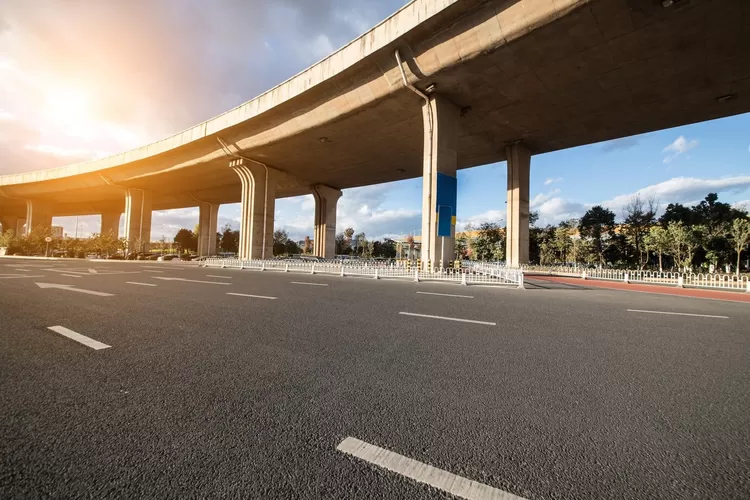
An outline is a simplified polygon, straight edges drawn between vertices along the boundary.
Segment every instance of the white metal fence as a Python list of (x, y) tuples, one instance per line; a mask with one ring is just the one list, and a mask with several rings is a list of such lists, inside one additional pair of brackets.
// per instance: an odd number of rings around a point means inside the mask
[(560, 276), (567, 276), (588, 279), (594, 279), (667, 285), (672, 285), (680, 287), (699, 287), (750, 291), (750, 284), (747, 275), (738, 276), (733, 274), (690, 273), (666, 272), (639, 270), (597, 269), (579, 268), (568, 266), (524, 266), (523, 268), (526, 273), (552, 274)]
[(469, 268), (459, 269), (449, 268), (428, 270), (411, 267), (392, 265), (382, 262), (352, 262), (330, 261), (276, 260), (242, 260), (234, 258), (225, 259), (219, 258), (209, 258), (199, 262), (202, 267), (249, 269), (261, 271), (291, 272), (298, 273), (367, 277), (375, 279), (397, 279), (419, 281), (453, 282), (468, 285), (476, 284), (493, 285), (510, 285), (523, 286), (523, 271), (519, 269), (512, 269), (486, 264), (475, 265)]

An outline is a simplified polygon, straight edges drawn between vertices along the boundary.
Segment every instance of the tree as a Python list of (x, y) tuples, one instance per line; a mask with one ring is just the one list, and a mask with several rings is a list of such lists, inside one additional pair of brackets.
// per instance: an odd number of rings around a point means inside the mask
[(645, 236), (644, 241), (645, 245), (651, 250), (658, 254), (659, 264), (659, 271), (663, 273), (663, 254), (668, 252), (671, 247), (671, 242), (669, 230), (659, 226), (650, 227), (649, 233)]
[(174, 238), (174, 242), (178, 247), (180, 253), (184, 253), (191, 250), (197, 250), (197, 238), (195, 234), (190, 230), (185, 228), (181, 228), (178, 232)]
[[(655, 218), (658, 207), (658, 203), (652, 196), (646, 199), (642, 199), (640, 194), (636, 194), (624, 208), (624, 230), (635, 250), (638, 256), (638, 266), (642, 269), (645, 265), (648, 259), (647, 251), (643, 243), (643, 239), (650, 227), (655, 222)], [(646, 252), (646, 258), (644, 261), (644, 252)]]
[(750, 219), (746, 218), (737, 218), (732, 222), (731, 233), (734, 241), (734, 245), (737, 256), (737, 260), (736, 275), (739, 277), (741, 261), (741, 253), (743, 249), (750, 241)]
[(601, 206), (597, 205), (588, 210), (579, 221), (579, 232), (582, 237), (589, 238), (593, 244), (593, 250), (598, 257), (600, 266), (604, 264), (604, 255), (606, 248), (605, 241), (610, 240), (614, 233), (615, 221), (615, 214), (611, 211)]
[(222, 229), (221, 240), (219, 246), (223, 252), (228, 252), (237, 253), (239, 249), (239, 231), (232, 230), (231, 226), (227, 223)]
[(312, 252), (312, 244), (311, 240), (309, 236), (305, 236), (304, 241), (303, 253), (307, 254)]
[(472, 243), (473, 254), (477, 260), (491, 260), (496, 259), (500, 256), (504, 257), (504, 245), (505, 241), (504, 232), (497, 222), (482, 222), (477, 230), (478, 234)]
[(692, 268), (693, 255), (696, 249), (702, 242), (705, 229), (701, 226), (696, 226), (690, 227), (685, 225), (681, 221), (677, 222), (670, 222), (667, 229), (671, 244), (670, 251), (679, 270), (686, 271)]
[(454, 259), (458, 261), (463, 260), (466, 258), (468, 247), (468, 239), (465, 232), (457, 235), (455, 239), (454, 250)]
[(360, 232), (355, 235), (352, 242), (355, 254), (360, 255), (363, 251), (363, 247), (367, 246), (367, 240), (365, 232)]
[(290, 241), (288, 235), (287, 231), (282, 229), (274, 230), (273, 237), (273, 255), (281, 255), (287, 253), (287, 242)]
[(350, 250), (349, 246), (347, 242), (346, 237), (344, 233), (338, 233), (335, 238), (335, 254), (340, 255), (347, 254)]
[(352, 240), (354, 235), (354, 229), (350, 227), (349, 227), (345, 229), (343, 233), (345, 241), (348, 247), (351, 248), (352, 244)]
[(693, 209), (678, 203), (674, 204), (670, 203), (666, 208), (664, 214), (659, 218), (659, 222), (666, 230), (666, 228), (670, 222), (677, 222), (681, 221), (684, 225), (688, 226), (694, 224), (694, 213)]
[(570, 234), (572, 229), (577, 225), (576, 221), (570, 220), (572, 221), (562, 221), (555, 230), (554, 235), (554, 239), (552, 243), (553, 247), (556, 251), (559, 261), (563, 263), (568, 263), (568, 254), (571, 249), (572, 251), (573, 243)]

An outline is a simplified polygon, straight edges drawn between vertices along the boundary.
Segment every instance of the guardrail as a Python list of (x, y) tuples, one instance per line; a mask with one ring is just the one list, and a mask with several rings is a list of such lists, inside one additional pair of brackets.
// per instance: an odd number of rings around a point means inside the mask
[(510, 269), (480, 264), (466, 269), (440, 268), (428, 270), (378, 263), (351, 264), (333, 261), (261, 260), (250, 260), (210, 258), (200, 262), (201, 267), (211, 267), (245, 269), (264, 271), (289, 272), (313, 274), (325, 274), (330, 275), (367, 277), (375, 279), (397, 279), (419, 281), (453, 282), (468, 285), (482, 284), (487, 285), (513, 285), (523, 288), (523, 271), (519, 269)]
[(524, 266), (523, 270), (527, 273), (552, 274), (560, 276), (567, 276), (585, 279), (593, 279), (665, 285), (671, 285), (679, 287), (690, 287), (713, 288), (746, 291), (750, 294), (750, 281), (747, 276), (740, 276), (725, 274), (666, 272), (640, 270), (592, 269), (577, 268), (568, 266)]

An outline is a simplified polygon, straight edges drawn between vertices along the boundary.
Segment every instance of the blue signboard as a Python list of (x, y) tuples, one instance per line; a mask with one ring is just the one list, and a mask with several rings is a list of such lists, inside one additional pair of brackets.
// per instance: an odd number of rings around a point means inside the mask
[(456, 177), (441, 173), (437, 173), (437, 190), (436, 201), (437, 223), (437, 236), (452, 237), (452, 229), (456, 222), (457, 190), (457, 181)]

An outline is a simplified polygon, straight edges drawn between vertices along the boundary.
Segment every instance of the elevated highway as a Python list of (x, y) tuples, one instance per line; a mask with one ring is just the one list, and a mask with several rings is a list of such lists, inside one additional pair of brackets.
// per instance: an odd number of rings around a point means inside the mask
[(455, 170), (508, 160), (508, 186), (497, 202), (507, 197), (508, 261), (517, 265), (528, 258), (528, 210), (531, 155), (750, 111), (750, 2), (742, 0), (536, 0), (415, 0), (357, 39), (311, 67), (243, 105), (164, 140), (100, 160), (47, 170), (0, 176), (0, 221), (5, 228), (49, 226), (53, 215), (102, 214), (103, 230), (117, 230), (121, 212), (126, 216), (126, 238), (142, 247), (149, 239), (151, 210), (201, 206), (201, 253), (211, 253), (219, 204), (242, 202), (241, 257), (271, 256), (274, 199), (313, 192), (316, 200), (315, 248), (317, 255), (332, 256), (337, 204), (341, 189), (423, 176), (423, 259), (439, 262), (452, 256), (455, 215)]

